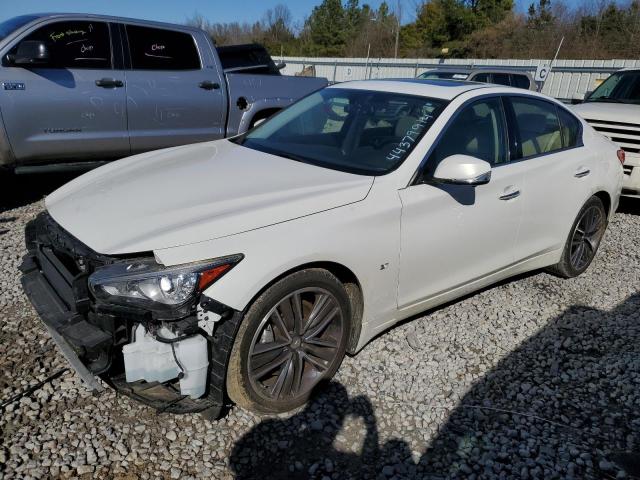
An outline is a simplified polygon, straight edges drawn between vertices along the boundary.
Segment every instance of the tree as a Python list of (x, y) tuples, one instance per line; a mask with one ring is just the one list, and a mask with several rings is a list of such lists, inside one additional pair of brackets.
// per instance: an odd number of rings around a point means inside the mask
[(284, 51), (286, 45), (288, 54), (291, 44), (295, 39), (295, 37), (291, 27), (292, 17), (291, 11), (286, 5), (278, 4), (273, 9), (269, 9), (264, 13), (262, 25), (264, 32), (262, 42), (268, 49), (278, 50), (282, 49)]
[(308, 31), (309, 44), (305, 48), (306, 53), (313, 55), (338, 56), (344, 53), (347, 35), (347, 24), (345, 16), (345, 11), (340, 0), (323, 0), (319, 6), (314, 7), (311, 14), (306, 23), (305, 27)]

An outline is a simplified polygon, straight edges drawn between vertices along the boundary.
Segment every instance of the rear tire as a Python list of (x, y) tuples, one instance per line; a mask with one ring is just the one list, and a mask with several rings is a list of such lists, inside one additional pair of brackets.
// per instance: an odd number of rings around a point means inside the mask
[(320, 382), (332, 378), (344, 358), (350, 330), (351, 316), (350, 301), (345, 287), (332, 273), (322, 269), (307, 269), (292, 274), (280, 280), (264, 291), (250, 307), (241, 323), (232, 348), (227, 375), (227, 391), (230, 398), (241, 407), (259, 413), (280, 413), (295, 409), (303, 405)]
[(572, 226), (559, 263), (548, 269), (551, 273), (564, 278), (572, 278), (578, 276), (588, 268), (596, 254), (607, 226), (607, 213), (601, 200), (594, 195), (587, 201), (578, 214)]

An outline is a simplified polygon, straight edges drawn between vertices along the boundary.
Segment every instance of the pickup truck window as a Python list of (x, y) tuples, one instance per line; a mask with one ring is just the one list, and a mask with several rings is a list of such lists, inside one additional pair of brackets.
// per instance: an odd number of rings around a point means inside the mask
[(280, 71), (267, 51), (262, 45), (256, 44), (248, 44), (244, 45), (236, 45), (216, 47), (222, 66), (225, 71), (246, 73), (261, 74), (280, 75)]
[[(49, 60), (47, 64), (38, 65), (42, 68), (67, 69), (112, 69), (111, 43), (108, 26), (103, 22), (71, 21), (49, 23), (36, 30), (24, 38), (23, 41), (31, 40), (44, 42), (47, 46), (49, 51)], [(10, 53), (17, 51), (17, 45)]]
[(197, 70), (201, 68), (200, 58), (193, 37), (187, 33), (162, 29), (130, 25), (126, 25), (126, 29), (131, 57), (132, 69), (137, 70)]
[(586, 102), (600, 102), (627, 103), (640, 104), (640, 71), (633, 71), (623, 72), (616, 72), (606, 79), (586, 100)]
[(444, 100), (394, 93), (350, 89), (328, 88), (310, 95), (234, 141), (246, 147), (287, 158), (328, 168), (366, 175), (380, 175), (390, 172), (402, 163), (428, 130), (446, 104)]

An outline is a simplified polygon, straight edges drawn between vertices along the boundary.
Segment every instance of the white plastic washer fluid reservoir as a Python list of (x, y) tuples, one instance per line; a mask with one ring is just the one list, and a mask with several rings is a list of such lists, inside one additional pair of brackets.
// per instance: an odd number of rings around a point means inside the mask
[[(184, 370), (184, 374), (180, 381), (181, 395), (187, 395), (194, 399), (202, 396), (206, 389), (208, 362), (207, 340), (201, 335), (197, 334), (173, 344), (180, 367), (175, 361), (172, 350), (172, 344), (158, 341), (140, 324), (134, 328), (134, 342), (123, 346), (126, 381), (131, 382), (141, 380), (163, 382), (177, 378), (181, 370), (180, 365)], [(166, 328), (161, 328), (158, 333), (164, 338), (169, 339), (175, 338), (174, 334)]]

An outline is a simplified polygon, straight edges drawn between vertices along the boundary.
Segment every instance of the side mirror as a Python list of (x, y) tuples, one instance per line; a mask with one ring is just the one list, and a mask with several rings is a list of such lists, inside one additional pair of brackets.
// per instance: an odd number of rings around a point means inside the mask
[(582, 103), (588, 94), (589, 93), (584, 93), (584, 94), (577, 92), (572, 95), (571, 100), (571, 104), (573, 105)]
[(280, 63), (276, 64), (276, 68), (279, 70), (281, 70), (285, 68), (287, 64), (284, 62), (278, 62)]
[(27, 40), (20, 43), (14, 57), (13, 62), (16, 65), (34, 65), (47, 63), (49, 60), (49, 52), (46, 43), (39, 41)]
[(491, 177), (491, 165), (485, 161), (471, 156), (459, 154), (455, 154), (446, 158), (439, 163), (433, 175), (434, 182), (442, 183), (464, 185), (482, 185), (488, 183)]

